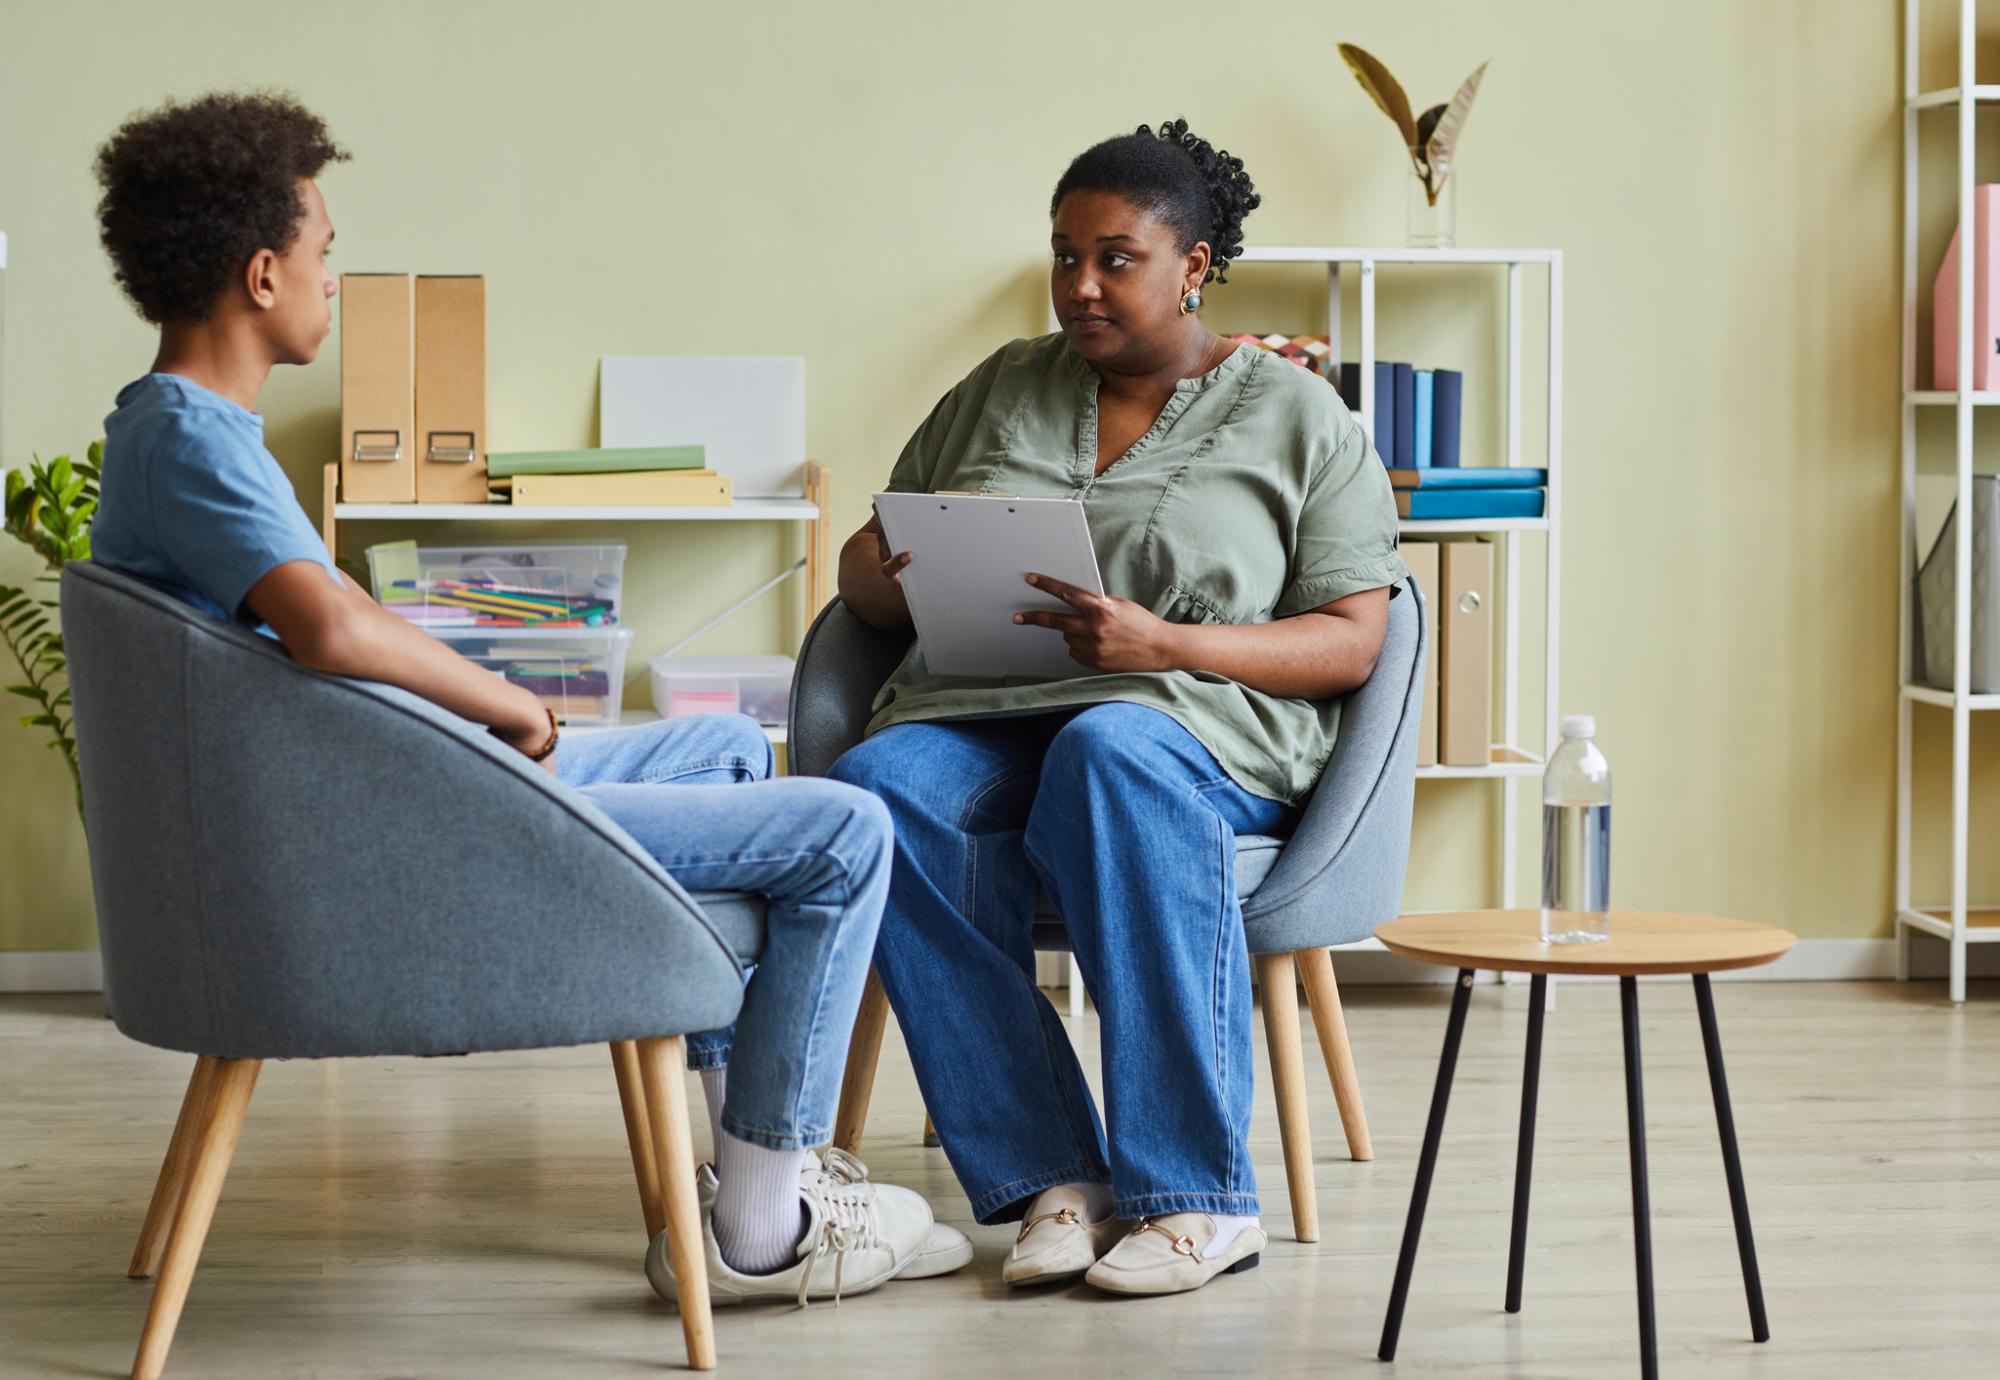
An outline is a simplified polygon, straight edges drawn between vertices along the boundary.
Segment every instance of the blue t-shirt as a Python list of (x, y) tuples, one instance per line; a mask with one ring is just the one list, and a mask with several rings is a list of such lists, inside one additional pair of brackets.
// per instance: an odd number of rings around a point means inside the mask
[(302, 509), (287, 477), (264, 445), (264, 419), (232, 401), (177, 374), (152, 373), (125, 387), (117, 396), (117, 409), (106, 418), (100, 503), (91, 531), (92, 556), (107, 566), (143, 580), (205, 612), (271, 633), (242, 602), (252, 585), (280, 564), (301, 559), (317, 563), (338, 585), (342, 582), (322, 539)]

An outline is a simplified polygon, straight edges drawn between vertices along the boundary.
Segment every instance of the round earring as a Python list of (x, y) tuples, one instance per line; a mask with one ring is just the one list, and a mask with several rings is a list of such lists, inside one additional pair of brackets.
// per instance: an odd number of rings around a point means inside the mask
[(1192, 314), (1200, 308), (1203, 300), (1198, 287), (1189, 289), (1181, 301), (1179, 309), (1181, 314)]

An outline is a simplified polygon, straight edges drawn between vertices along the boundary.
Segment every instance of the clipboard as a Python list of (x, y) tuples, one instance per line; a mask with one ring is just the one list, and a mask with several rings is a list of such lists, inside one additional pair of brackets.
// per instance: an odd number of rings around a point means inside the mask
[(1061, 632), (1012, 622), (1014, 613), (1031, 610), (1071, 611), (1068, 604), (1025, 583), (1027, 573), (1041, 573), (1101, 595), (1103, 588), (1083, 506), (1078, 500), (883, 492), (874, 495), (875, 510), (892, 551), (914, 553), (901, 579), (927, 667), (942, 675), (989, 678), (1070, 679), (1089, 672), (1071, 657)]

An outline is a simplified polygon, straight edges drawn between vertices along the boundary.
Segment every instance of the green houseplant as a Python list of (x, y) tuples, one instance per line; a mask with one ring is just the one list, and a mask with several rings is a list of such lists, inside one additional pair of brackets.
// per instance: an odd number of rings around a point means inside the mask
[[(45, 464), (37, 456), (27, 472), (7, 471), (4, 499), (4, 530), (34, 551), (49, 568), (32, 582), (38, 586), (54, 586), (66, 562), (90, 557), (90, 530), (97, 506), (103, 450), (102, 441), (91, 444), (82, 463), (62, 455)], [(26, 589), (0, 583), (0, 638), (19, 667), (23, 681), (5, 686), (6, 694), (28, 700), (34, 712), (19, 718), (22, 726), (46, 730), (49, 748), (60, 753), (71, 775), (78, 813), (83, 811), (65, 656), (55, 597), (45, 590)]]

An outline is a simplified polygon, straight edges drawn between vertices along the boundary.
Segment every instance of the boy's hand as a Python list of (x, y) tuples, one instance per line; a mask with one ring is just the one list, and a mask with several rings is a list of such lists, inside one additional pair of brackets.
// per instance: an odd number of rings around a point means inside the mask
[[(542, 701), (524, 688), (520, 693), (519, 712), (514, 722), (503, 728), (498, 726), (492, 729), (495, 736), (524, 755), (531, 757), (550, 744), (557, 731)], [(535, 764), (556, 776), (556, 753), (550, 752)]]

